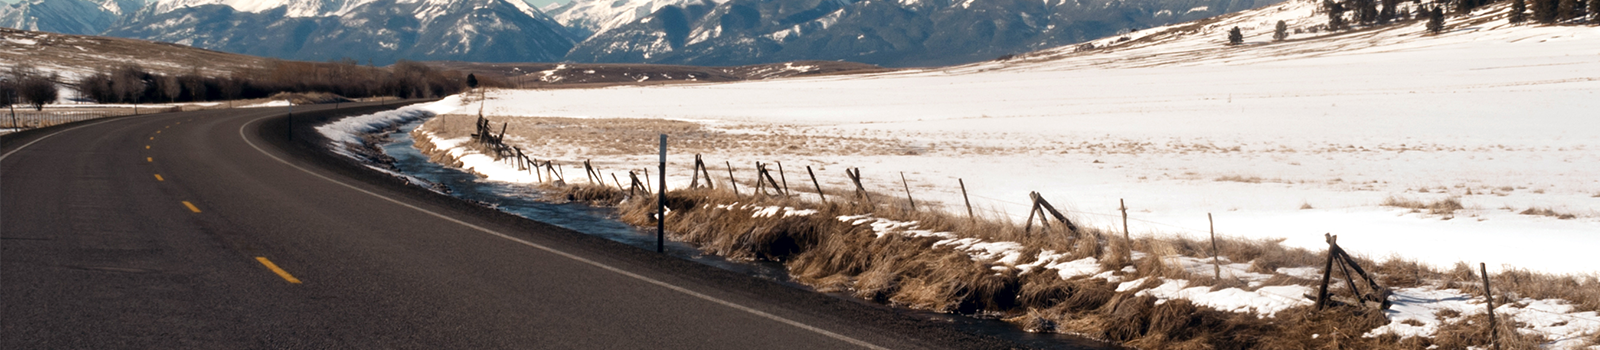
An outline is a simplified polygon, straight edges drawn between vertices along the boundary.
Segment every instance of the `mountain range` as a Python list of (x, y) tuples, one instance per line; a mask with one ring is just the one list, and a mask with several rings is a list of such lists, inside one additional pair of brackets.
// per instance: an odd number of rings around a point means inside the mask
[(558, 62), (646, 63), (727, 66), (806, 60), (840, 60), (890, 66), (948, 65), (977, 61), (1085, 41), (1132, 30), (1192, 20), (1271, 4), (1282, 0), (579, 0), (537, 9), (520, 0), (151, 0), (29, 0), (0, 8), (0, 27), (153, 40), (228, 52), (298, 60), (352, 59), (386, 65), (400, 59), (493, 62)]

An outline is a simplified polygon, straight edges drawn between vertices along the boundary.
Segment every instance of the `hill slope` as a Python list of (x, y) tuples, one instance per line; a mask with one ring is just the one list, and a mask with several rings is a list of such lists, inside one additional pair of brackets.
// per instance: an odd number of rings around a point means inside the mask
[(468, 60), (488, 62), (558, 61), (577, 40), (559, 24), (520, 0), (290, 0), (259, 2), (224, 0), (162, 0), (106, 30), (105, 35), (169, 42), (223, 51), (297, 60), (326, 60), (348, 58), (385, 65), (400, 59), (419, 60)]

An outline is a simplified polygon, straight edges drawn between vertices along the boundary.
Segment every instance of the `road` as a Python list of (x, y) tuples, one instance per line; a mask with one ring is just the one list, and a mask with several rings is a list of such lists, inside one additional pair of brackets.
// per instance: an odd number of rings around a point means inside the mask
[[(185, 112), (98, 120), (0, 137), (0, 349), (129, 348), (717, 348), (746, 349), (927, 348), (995, 348), (1015, 345), (905, 316), (883, 308), (812, 293), (654, 253), (464, 203), (385, 178), (286, 140), (283, 107)], [(339, 112), (323, 107), (298, 107), (296, 124), (387, 107), (346, 105)]]

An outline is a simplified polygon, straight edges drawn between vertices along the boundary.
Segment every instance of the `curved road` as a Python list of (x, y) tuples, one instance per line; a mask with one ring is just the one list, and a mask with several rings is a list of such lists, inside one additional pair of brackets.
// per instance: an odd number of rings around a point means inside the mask
[[(86, 122), (0, 137), (0, 348), (620, 348), (836, 349), (841, 348), (990, 348), (1015, 346), (989, 337), (971, 335), (877, 307), (811, 293), (669, 257), (470, 205), (378, 176), (286, 140), (281, 108), (219, 110), (137, 116)], [(300, 108), (295, 123), (379, 110), (380, 106), (361, 106), (334, 112), (324, 107)]]

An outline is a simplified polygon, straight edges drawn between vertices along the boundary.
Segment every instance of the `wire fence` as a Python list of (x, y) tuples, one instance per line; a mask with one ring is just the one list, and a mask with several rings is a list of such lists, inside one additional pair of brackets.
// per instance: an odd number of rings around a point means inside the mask
[(0, 110), (0, 126), (8, 129), (19, 130), (40, 128), (94, 119), (131, 115), (135, 113), (130, 109), (94, 109), (92, 110), (46, 110), (42, 111), (32, 110)]

